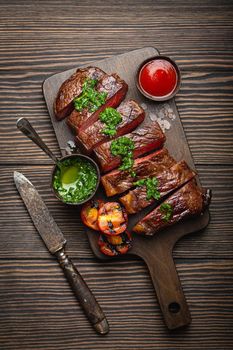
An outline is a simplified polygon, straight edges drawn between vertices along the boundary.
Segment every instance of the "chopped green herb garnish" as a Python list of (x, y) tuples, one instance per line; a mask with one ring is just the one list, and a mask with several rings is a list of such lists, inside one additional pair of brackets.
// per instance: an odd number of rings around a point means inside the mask
[(163, 214), (162, 219), (167, 222), (172, 218), (173, 214), (173, 208), (171, 204), (167, 203), (164, 203), (160, 205), (159, 211)]
[(102, 133), (111, 137), (115, 135), (116, 135), (117, 131), (116, 130), (116, 126), (122, 121), (122, 117), (120, 113), (115, 109), (111, 107), (109, 107), (104, 110), (104, 111), (100, 113), (100, 121), (106, 125), (105, 128), (102, 129)]
[(92, 194), (96, 187), (97, 181), (98, 179), (96, 170), (93, 165), (89, 162), (83, 159), (78, 158), (70, 158), (65, 160), (61, 162), (59, 167), (56, 170), (53, 181), (53, 187), (55, 190), (64, 201), (68, 203), (78, 203), (88, 198)]
[[(112, 141), (110, 148), (111, 152), (114, 156), (120, 156), (121, 158), (122, 163), (119, 169), (122, 170), (130, 171), (132, 169), (134, 162), (133, 155), (133, 151), (135, 147), (134, 143), (130, 138), (123, 136), (117, 139)], [(132, 171), (129, 173), (134, 177), (136, 176), (136, 172)]]
[(147, 200), (149, 200), (153, 198), (156, 200), (159, 200), (160, 198), (160, 193), (158, 190), (158, 179), (155, 177), (151, 177), (153, 178), (148, 178), (139, 180), (134, 183), (134, 185), (139, 186), (146, 186), (147, 197)]
[(95, 79), (91, 79), (87, 78), (84, 83), (82, 89), (83, 93), (84, 92), (89, 88), (94, 88), (96, 85), (98, 81)]
[(107, 94), (107, 92), (100, 92), (95, 89), (96, 86), (98, 81), (93, 79), (86, 79), (83, 85), (81, 95), (73, 99), (75, 109), (80, 112), (84, 109), (88, 109), (89, 112), (94, 112), (101, 106), (106, 102)]

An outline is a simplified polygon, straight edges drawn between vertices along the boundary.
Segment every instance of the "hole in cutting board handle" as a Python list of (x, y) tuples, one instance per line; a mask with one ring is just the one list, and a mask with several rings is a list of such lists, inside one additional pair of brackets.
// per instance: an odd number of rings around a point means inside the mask
[(168, 309), (171, 313), (178, 313), (180, 310), (180, 306), (177, 302), (173, 302), (169, 304)]

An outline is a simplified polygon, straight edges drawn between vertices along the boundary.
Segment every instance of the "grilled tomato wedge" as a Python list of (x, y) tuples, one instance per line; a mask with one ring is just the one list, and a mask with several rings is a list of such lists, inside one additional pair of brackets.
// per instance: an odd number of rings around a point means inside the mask
[(98, 241), (99, 248), (102, 253), (108, 256), (114, 256), (126, 254), (131, 247), (132, 245), (132, 239), (131, 234), (127, 231), (124, 232), (116, 236), (109, 236), (103, 235), (101, 234)]
[(99, 210), (104, 204), (104, 202), (100, 200), (94, 199), (85, 204), (82, 208), (81, 213), (81, 218), (84, 224), (89, 227), (95, 230), (99, 231), (98, 220), (98, 216)]
[(98, 215), (98, 224), (100, 231), (106, 235), (115, 236), (113, 235), (118, 235), (125, 231), (127, 227), (128, 218), (126, 212), (121, 206), (118, 202), (108, 202), (106, 203), (100, 207)]

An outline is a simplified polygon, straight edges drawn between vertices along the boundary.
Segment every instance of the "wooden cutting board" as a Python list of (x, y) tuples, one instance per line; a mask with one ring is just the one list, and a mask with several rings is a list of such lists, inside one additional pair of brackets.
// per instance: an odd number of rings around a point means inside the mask
[[(134, 235), (133, 247), (128, 254), (136, 255), (140, 257), (144, 260), (148, 267), (166, 325), (170, 329), (175, 329), (186, 325), (190, 323), (191, 319), (189, 311), (175, 267), (172, 255), (173, 248), (178, 240), (185, 235), (202, 230), (208, 225), (209, 219), (209, 213), (207, 209), (204, 214), (198, 217), (177, 224), (157, 234), (151, 238), (147, 238), (136, 235)], [(136, 50), (102, 60), (93, 62), (88, 65), (93, 65), (101, 68), (108, 73), (116, 73), (126, 81), (129, 87), (126, 99), (135, 99), (146, 108), (146, 115), (145, 122), (158, 118), (163, 123), (166, 128), (165, 132), (167, 140), (165, 146), (173, 157), (178, 161), (183, 159), (188, 163), (191, 168), (195, 170), (195, 167), (175, 103), (174, 99), (164, 103), (158, 103), (148, 100), (139, 93), (136, 87), (135, 80), (136, 72), (138, 67), (145, 59), (159, 55), (158, 50), (152, 47), (146, 47), (141, 49)], [(55, 118), (53, 110), (53, 104), (60, 85), (79, 67), (77, 63), (77, 67), (54, 75), (45, 80), (43, 87), (43, 92), (54, 129), (62, 154), (65, 155), (68, 141), (73, 141), (74, 137), (65, 122), (65, 120), (58, 122)], [(87, 229), (87, 233), (91, 247), (95, 255), (104, 261), (108, 261), (110, 259), (100, 252), (97, 245), (98, 234), (91, 230)], [(131, 215), (129, 219), (129, 231), (139, 219), (147, 214), (149, 209), (145, 209), (139, 214)], [(101, 187), (96, 196), (107, 200), (103, 189)]]

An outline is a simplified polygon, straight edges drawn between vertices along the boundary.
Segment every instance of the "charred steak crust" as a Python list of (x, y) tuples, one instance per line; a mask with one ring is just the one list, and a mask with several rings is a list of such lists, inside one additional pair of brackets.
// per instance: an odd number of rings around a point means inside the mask
[(163, 214), (159, 206), (152, 211), (135, 225), (133, 228), (133, 232), (147, 236), (152, 236), (161, 230), (178, 222), (181, 220), (201, 214), (209, 203), (210, 199), (210, 191), (198, 187), (194, 179), (187, 183), (173, 194), (166, 200), (162, 203), (167, 203), (172, 206), (173, 210), (173, 215), (169, 221), (165, 221), (163, 218)]
[(162, 172), (176, 163), (174, 159), (168, 153), (167, 149), (164, 148), (160, 150), (141, 158), (136, 159), (133, 166), (132, 170), (136, 173), (136, 177), (132, 177), (127, 171), (114, 170), (111, 172), (102, 176), (101, 180), (106, 192), (107, 196), (111, 196), (122, 193), (132, 187), (134, 182), (140, 179), (146, 178), (149, 176), (156, 176)]
[[(165, 135), (162, 130), (158, 122), (155, 121), (141, 127), (139, 127), (131, 133), (124, 135), (129, 138), (134, 142), (135, 148), (133, 154), (134, 158), (144, 155), (144, 154), (162, 147), (166, 139)], [(119, 166), (121, 162), (120, 157), (111, 155), (111, 141), (108, 141), (95, 148), (94, 151), (96, 157), (98, 161), (102, 171), (105, 172), (109, 171)]]
[[(121, 115), (122, 121), (116, 128), (117, 132), (116, 136), (120, 136), (134, 129), (143, 121), (145, 117), (145, 113), (143, 109), (139, 105), (136, 101), (131, 100), (124, 102), (116, 109)], [(105, 125), (98, 119), (96, 122), (84, 130), (78, 131), (77, 136), (77, 141), (83, 145), (84, 145), (86, 151), (88, 152), (92, 151), (93, 148), (110, 139), (108, 136), (103, 134), (102, 131)], [(108, 158), (107, 162), (111, 161), (111, 153), (109, 158)]]
[(106, 103), (99, 108), (96, 112), (89, 112), (86, 108), (81, 112), (74, 110), (67, 119), (67, 123), (76, 134), (80, 131), (85, 129), (92, 124), (97, 120), (99, 115), (106, 107), (110, 107), (115, 108), (119, 106), (119, 105), (125, 97), (128, 89), (128, 86), (124, 80), (123, 80), (116, 74), (109, 75), (105, 74), (100, 80), (97, 85), (96, 89), (100, 92), (107, 92), (107, 98)]
[[(160, 193), (160, 197), (159, 201), (171, 192), (179, 188), (190, 180), (195, 177), (196, 173), (192, 170), (189, 167), (185, 161), (182, 161), (165, 170), (161, 173), (157, 175), (158, 185), (157, 189)], [(134, 189), (130, 191), (125, 195), (119, 199), (126, 209), (129, 214), (133, 214), (138, 212), (156, 201), (154, 198), (147, 200), (147, 191), (146, 186), (141, 186)]]
[(66, 116), (70, 114), (74, 107), (73, 104), (73, 99), (81, 94), (83, 84), (87, 78), (99, 80), (106, 74), (104, 71), (96, 67), (88, 67), (84, 68), (78, 69), (75, 73), (62, 84), (58, 92), (54, 105), (54, 109), (55, 115), (58, 120), (65, 118)]
[[(127, 101), (121, 104), (128, 90), (128, 85), (116, 74), (109, 75), (96, 66), (77, 69), (60, 87), (54, 102), (54, 109), (55, 117), (60, 120), (68, 116), (67, 123), (75, 132), (77, 141), (88, 152), (93, 150), (103, 172), (109, 171), (120, 165), (121, 161), (120, 157), (116, 157), (111, 154), (111, 139), (102, 133), (103, 123), (98, 119), (101, 112), (108, 107), (116, 108), (122, 117), (122, 121), (117, 127), (117, 132), (114, 138), (124, 135), (132, 140), (135, 146), (133, 157), (136, 157), (132, 170), (137, 176), (133, 178), (130, 172), (115, 170), (101, 177), (101, 181), (108, 197), (122, 193), (134, 186), (134, 182), (149, 177), (156, 177), (158, 181), (159, 201), (170, 194), (170, 196), (135, 225), (132, 231), (147, 236), (152, 236), (161, 230), (182, 220), (201, 214), (209, 204), (211, 197), (211, 191), (199, 188), (194, 178), (195, 174), (184, 161), (178, 163), (171, 157), (165, 148), (141, 158), (137, 158), (151, 151), (162, 147), (165, 141), (165, 136), (157, 122), (153, 122), (149, 125), (133, 130), (145, 119), (145, 111), (133, 100)], [(90, 112), (86, 109), (81, 112), (75, 111), (73, 100), (82, 93), (83, 85), (87, 78), (97, 80), (96, 91), (107, 93), (106, 103), (94, 112)], [(129, 213), (134, 214), (156, 201), (155, 199), (147, 199), (147, 190), (145, 185), (133, 189), (119, 199)], [(172, 215), (166, 221), (161, 206), (172, 209)]]

